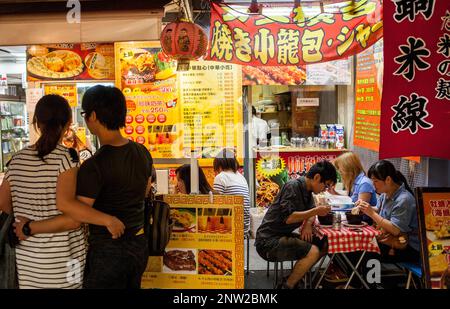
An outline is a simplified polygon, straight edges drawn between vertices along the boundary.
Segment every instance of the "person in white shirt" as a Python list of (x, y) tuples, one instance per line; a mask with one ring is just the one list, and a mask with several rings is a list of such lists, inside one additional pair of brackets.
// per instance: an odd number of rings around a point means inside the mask
[(213, 186), (216, 194), (231, 195), (239, 195), (244, 197), (244, 234), (248, 233), (250, 229), (250, 200), (248, 183), (242, 174), (238, 172), (239, 165), (234, 152), (230, 150), (224, 149), (218, 154), (214, 160), (213, 165), (216, 175)]
[(267, 140), (269, 139), (268, 135), (270, 134), (270, 129), (268, 123), (264, 120), (256, 116), (256, 111), (255, 107), (252, 106), (252, 132), (251, 130), (252, 136), (252, 147), (255, 147), (259, 145), (262, 140)]

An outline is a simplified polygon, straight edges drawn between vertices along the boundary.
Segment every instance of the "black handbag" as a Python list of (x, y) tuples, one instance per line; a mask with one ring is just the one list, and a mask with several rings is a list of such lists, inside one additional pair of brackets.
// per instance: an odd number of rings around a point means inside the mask
[(12, 214), (1, 213), (0, 216), (0, 289), (13, 289), (18, 288), (18, 284), (16, 268), (15, 247), (19, 241), (17, 237), (14, 232), (12, 224), (14, 223), (14, 215)]
[(160, 256), (164, 255), (165, 249), (170, 239), (174, 223), (170, 216), (170, 205), (164, 201), (155, 199), (152, 188), (145, 200), (145, 207), (144, 212), (145, 216), (144, 231), (148, 242), (149, 256)]

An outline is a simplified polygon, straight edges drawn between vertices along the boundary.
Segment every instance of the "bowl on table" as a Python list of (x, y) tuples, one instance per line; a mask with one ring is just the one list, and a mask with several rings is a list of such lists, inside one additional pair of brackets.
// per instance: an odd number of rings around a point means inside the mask
[(323, 216), (318, 216), (318, 219), (321, 225), (332, 225), (333, 223), (333, 213), (331, 212)]
[(347, 223), (353, 225), (361, 225), (362, 223), (363, 215), (361, 214), (352, 214), (351, 211), (347, 211), (349, 212), (346, 212)]

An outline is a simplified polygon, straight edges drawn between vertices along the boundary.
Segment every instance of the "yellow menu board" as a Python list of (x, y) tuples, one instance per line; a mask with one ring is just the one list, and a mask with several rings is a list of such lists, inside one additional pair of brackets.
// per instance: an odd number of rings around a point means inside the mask
[(115, 43), (116, 85), (122, 91), (126, 98), (127, 110), (126, 126), (123, 130), (123, 134), (130, 139), (146, 146), (149, 150), (153, 158), (179, 158), (181, 150), (180, 128), (179, 121), (180, 109), (177, 101), (176, 64), (163, 53), (158, 42), (132, 42), (128, 43)]
[(243, 221), (243, 198), (239, 196), (213, 196), (213, 203), (208, 195), (165, 195), (164, 200), (171, 205), (171, 215), (175, 223), (169, 244), (166, 248), (164, 256), (153, 256), (149, 258), (146, 270), (142, 278), (141, 288), (196, 289), (244, 289), (244, 272)]
[(236, 149), (238, 158), (242, 158), (243, 133), (242, 104), (242, 71), (238, 65), (206, 61), (191, 61), (189, 71), (179, 72), (178, 77), (179, 99), (181, 107), (181, 122), (183, 126), (183, 137), (184, 151), (189, 152), (193, 149), (200, 150), (202, 158), (214, 158), (220, 149), (225, 147)]
[(77, 89), (76, 84), (61, 84), (59, 85), (49, 84), (44, 86), (45, 95), (53, 94), (62, 96), (63, 97), (67, 100), (71, 108), (72, 107), (76, 107), (78, 106), (78, 102)]

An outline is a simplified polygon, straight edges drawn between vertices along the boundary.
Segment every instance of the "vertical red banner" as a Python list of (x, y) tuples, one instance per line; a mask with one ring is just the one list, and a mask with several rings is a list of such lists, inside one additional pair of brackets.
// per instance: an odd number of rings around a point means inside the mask
[(450, 159), (450, 135), (448, 134), (450, 117), (450, 2), (438, 0), (420, 0), (410, 1), (394, 0), (384, 2), (384, 53), (385, 67), (381, 119), (380, 158), (388, 158), (408, 156), (422, 156), (444, 158)]

